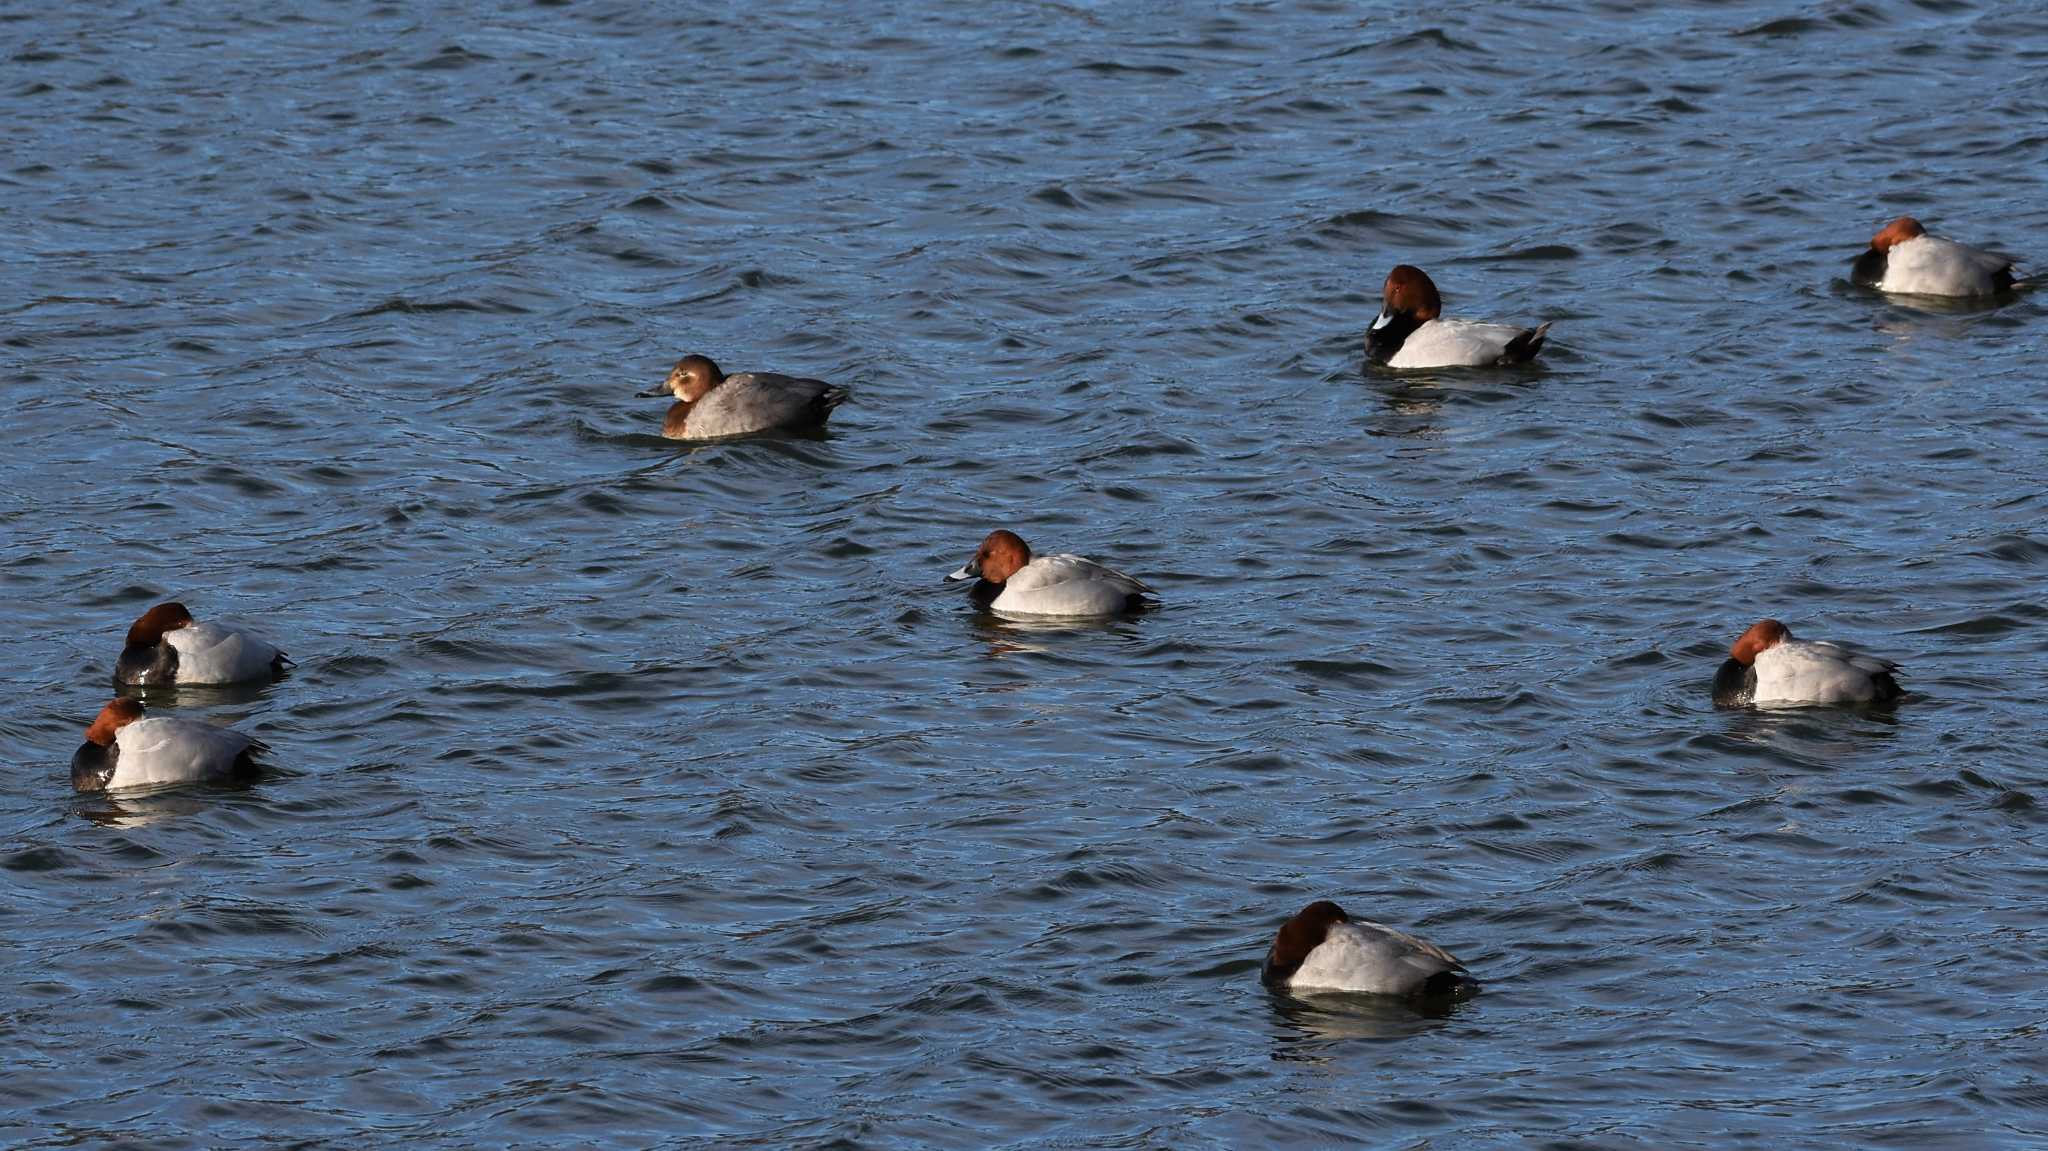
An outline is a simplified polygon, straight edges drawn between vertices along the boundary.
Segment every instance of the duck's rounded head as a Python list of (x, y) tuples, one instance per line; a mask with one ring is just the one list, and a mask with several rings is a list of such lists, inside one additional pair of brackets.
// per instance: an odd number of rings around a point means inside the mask
[(1890, 223), (1873, 237), (1871, 243), (1871, 249), (1881, 252), (1887, 251), (1894, 245), (1925, 235), (1925, 229), (1917, 220), (1909, 216), (1901, 216)]
[(974, 557), (963, 570), (966, 575), (980, 578), (1000, 585), (1031, 561), (1030, 548), (1017, 534), (1005, 529), (997, 529), (989, 534), (980, 545)]
[(194, 620), (184, 605), (178, 602), (166, 602), (149, 609), (132, 625), (125, 643), (130, 646), (154, 646), (161, 642), (165, 632), (193, 625)]
[(1386, 315), (1407, 315), (1419, 323), (1437, 318), (1441, 311), (1441, 300), (1438, 290), (1427, 274), (1417, 267), (1403, 264), (1395, 266), (1389, 273), (1383, 286), (1383, 310)]
[(120, 729), (144, 717), (144, 707), (139, 701), (123, 698), (116, 698), (104, 706), (85, 734), (86, 741), (103, 747), (112, 745)]
[(1276, 966), (1295, 967), (1313, 950), (1323, 943), (1331, 926), (1350, 921), (1347, 913), (1333, 901), (1319, 900), (1309, 905), (1282, 926), (1273, 945), (1273, 960)]
[(1276, 936), (1261, 971), (1262, 981), (1272, 986), (1285, 986), (1313, 952), (1325, 942), (1332, 927), (1350, 922), (1348, 914), (1333, 901), (1321, 900), (1312, 903), (1283, 924)]
[(1757, 655), (1792, 637), (1786, 625), (1774, 619), (1763, 619), (1746, 630), (1732, 647), (1731, 658), (1738, 663), (1747, 666), (1752, 664)]
[(645, 396), (673, 395), (678, 400), (694, 403), (725, 378), (718, 366), (707, 356), (692, 354), (681, 357), (661, 385), (640, 395)]

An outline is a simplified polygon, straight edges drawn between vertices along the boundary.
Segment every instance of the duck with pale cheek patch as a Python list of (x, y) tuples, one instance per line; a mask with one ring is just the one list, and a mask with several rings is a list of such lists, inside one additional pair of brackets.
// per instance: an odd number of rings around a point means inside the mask
[(1774, 619), (1763, 619), (1743, 633), (1715, 675), (1712, 691), (1715, 705), (1726, 706), (1757, 704), (1890, 704), (1905, 694), (1895, 677), (1901, 668), (1890, 660), (1855, 652), (1832, 642), (1796, 640), (1785, 625)]
[(849, 394), (845, 389), (817, 380), (763, 372), (725, 375), (711, 359), (700, 355), (688, 355), (679, 360), (663, 384), (639, 395), (646, 397), (672, 395), (675, 399), (665, 417), (663, 433), (666, 438), (688, 440), (723, 438), (776, 430), (796, 430), (822, 427), (831, 413)]
[(1441, 318), (1441, 301), (1437, 288), (1425, 272), (1408, 264), (1394, 267), (1383, 284), (1383, 308), (1365, 337), (1366, 359), (1393, 369), (1413, 369), (1502, 365), (1531, 361), (1542, 348), (1550, 322), (1531, 329), (1493, 323)]
[(987, 536), (969, 563), (946, 577), (951, 580), (976, 580), (971, 596), (978, 605), (1005, 615), (1085, 617), (1111, 616), (1140, 610), (1148, 604), (1151, 589), (1142, 582), (1093, 561), (1071, 554), (1033, 557), (1027, 544), (1012, 531), (998, 529)]
[(71, 761), (74, 790), (88, 792), (171, 784), (238, 781), (253, 778), (259, 770), (252, 757), (266, 750), (260, 743), (236, 731), (189, 719), (145, 717), (142, 703), (131, 699), (115, 699), (106, 705), (86, 731), (85, 741)]
[(272, 678), (282, 674), (292, 662), (279, 648), (243, 628), (214, 622), (195, 622), (186, 607), (176, 601), (155, 605), (132, 625), (117, 663), (114, 678), (117, 685), (154, 686), (187, 685), (224, 685)]
[(1985, 296), (2011, 291), (2017, 284), (2014, 262), (2008, 257), (1928, 234), (1917, 219), (1902, 215), (1873, 236), (1869, 248), (1852, 265), (1851, 278), (1854, 283), (1888, 293), (1958, 297)]
[(1308, 906), (1282, 926), (1261, 969), (1262, 982), (1276, 990), (1360, 992), (1386, 995), (1428, 997), (1462, 997), (1476, 992), (1478, 985), (1461, 962), (1437, 945), (1375, 922), (1351, 919), (1338, 904), (1320, 900)]

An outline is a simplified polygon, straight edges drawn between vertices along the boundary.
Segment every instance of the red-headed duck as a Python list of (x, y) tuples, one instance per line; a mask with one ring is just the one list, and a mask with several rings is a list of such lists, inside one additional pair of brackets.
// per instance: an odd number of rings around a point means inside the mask
[(132, 625), (117, 663), (114, 679), (117, 684), (151, 686), (186, 685), (221, 685), (263, 679), (281, 674), (293, 661), (272, 644), (239, 627), (211, 622), (195, 622), (184, 604), (167, 602), (151, 608)]
[(1379, 923), (1352, 919), (1334, 902), (1318, 900), (1282, 925), (1262, 967), (1261, 980), (1269, 987), (1297, 992), (1321, 990), (1407, 996), (1467, 996), (1479, 987), (1461, 962), (1438, 946)]
[(1715, 704), (1725, 706), (1778, 703), (1891, 703), (1905, 694), (1894, 676), (1900, 669), (1893, 661), (1855, 652), (1831, 642), (1795, 640), (1784, 623), (1766, 618), (1751, 626), (1733, 645), (1730, 658), (1719, 667), (1711, 688)]
[(1015, 533), (998, 528), (986, 537), (970, 562), (947, 577), (952, 580), (977, 579), (971, 595), (976, 603), (1001, 614), (1043, 616), (1107, 616), (1144, 608), (1151, 591), (1144, 583), (1092, 561), (1072, 554), (1033, 557), (1028, 545)]
[(761, 372), (725, 375), (710, 358), (692, 354), (680, 359), (662, 385), (639, 395), (646, 397), (673, 395), (676, 399), (665, 416), (663, 436), (673, 439), (709, 439), (737, 436), (779, 429), (803, 429), (823, 426), (833, 409), (848, 398), (847, 390), (818, 380)]
[(1383, 308), (1366, 335), (1365, 348), (1367, 359), (1393, 369), (1410, 369), (1511, 364), (1532, 360), (1542, 348), (1550, 322), (1531, 328), (1500, 324), (1440, 318), (1441, 300), (1436, 286), (1423, 270), (1406, 264), (1394, 267), (1383, 284)]
[(2014, 262), (2008, 257), (1928, 234), (1919, 221), (1907, 215), (1892, 221), (1872, 238), (1869, 249), (1855, 260), (1851, 274), (1852, 282), (1889, 293), (1943, 296), (1984, 296), (2011, 290), (2015, 284)]
[(239, 732), (190, 719), (145, 717), (141, 702), (119, 697), (106, 704), (85, 734), (85, 740), (72, 759), (72, 783), (78, 792), (181, 783), (227, 781), (252, 778), (258, 770), (251, 756), (265, 750), (260, 743)]

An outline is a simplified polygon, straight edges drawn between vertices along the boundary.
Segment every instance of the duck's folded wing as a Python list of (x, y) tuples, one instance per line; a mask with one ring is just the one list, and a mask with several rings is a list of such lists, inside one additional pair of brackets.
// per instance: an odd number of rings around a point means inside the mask
[(1830, 641), (1813, 641), (1809, 646), (1811, 652), (1816, 658), (1837, 660), (1859, 670), (1869, 673), (1890, 673), (1898, 670), (1898, 664), (1893, 661), (1858, 651)]
[(1077, 581), (1110, 585), (1128, 594), (1150, 593), (1151, 589), (1141, 581), (1091, 560), (1072, 554), (1059, 554), (1038, 558), (1010, 577), (1006, 585), (1021, 591), (1035, 591)]
[(1892, 258), (1897, 280), (1911, 287), (1963, 287), (1980, 277), (1991, 277), (2011, 268), (2013, 261), (2007, 256), (1938, 237), (1926, 237), (1924, 242), (1903, 245), (1893, 251)]
[(1360, 925), (1382, 936), (1389, 955), (1404, 964), (1429, 974), (1447, 970), (1464, 971), (1464, 965), (1443, 948), (1431, 942), (1387, 926), (1368, 922)]
[(124, 727), (119, 734), (120, 763), (116, 778), (126, 785), (179, 782), (219, 775), (231, 769), (236, 759), (251, 747), (252, 739), (242, 733), (202, 722), (144, 719)]
[(270, 673), (280, 652), (276, 647), (242, 628), (213, 622), (201, 622), (166, 633), (166, 638), (178, 652), (177, 675), (179, 679), (194, 683), (222, 683), (258, 679)]
[(687, 425), (691, 438), (714, 438), (748, 433), (816, 420), (821, 401), (836, 389), (822, 381), (770, 373), (745, 373), (729, 376), (690, 410)]
[(1495, 323), (1451, 319), (1439, 320), (1416, 333), (1425, 340), (1414, 351), (1444, 362), (1475, 364), (1488, 363), (1502, 355), (1517, 337), (1521, 336), (1527, 329)]
[(828, 390), (832, 385), (817, 379), (770, 372), (750, 372), (728, 377), (726, 383), (745, 381), (751, 384), (778, 390), (786, 390), (808, 396), (814, 396)]

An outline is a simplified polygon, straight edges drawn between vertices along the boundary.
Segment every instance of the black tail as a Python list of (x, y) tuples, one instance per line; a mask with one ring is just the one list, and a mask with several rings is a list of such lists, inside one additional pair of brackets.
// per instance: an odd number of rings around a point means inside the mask
[(1421, 997), (1428, 999), (1463, 999), (1476, 993), (1480, 986), (1477, 980), (1462, 970), (1447, 970), (1431, 975), (1424, 983), (1419, 993)]
[(260, 778), (263, 773), (263, 767), (260, 760), (270, 754), (271, 749), (260, 740), (251, 738), (248, 746), (234, 760), (230, 774), (230, 779), (236, 782), (250, 782)]
[(1873, 673), (1872, 680), (1875, 691), (1874, 702), (1885, 704), (1894, 703), (1906, 693), (1890, 671)]
[(1534, 358), (1543, 347), (1550, 322), (1545, 322), (1536, 328), (1523, 331), (1510, 341), (1499, 360), (1503, 364), (1528, 362)]

